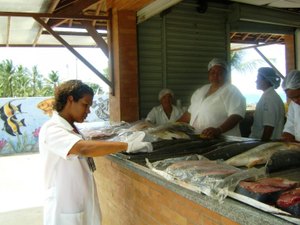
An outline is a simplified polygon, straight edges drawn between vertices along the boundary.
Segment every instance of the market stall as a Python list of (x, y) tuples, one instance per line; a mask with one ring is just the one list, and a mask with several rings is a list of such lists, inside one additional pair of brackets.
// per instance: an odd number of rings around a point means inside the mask
[[(105, 133), (109, 135), (111, 139), (120, 140), (128, 131), (133, 132), (143, 130), (146, 134), (144, 139), (152, 143), (154, 150), (150, 153), (143, 152), (131, 153), (121, 153), (101, 158), (97, 158), (96, 162), (98, 169), (95, 173), (103, 212), (104, 224), (112, 224), (104, 221), (113, 221), (116, 224), (141, 224), (273, 224), (300, 224), (297, 212), (289, 211), (279, 207), (276, 202), (282, 192), (295, 189), (299, 186), (300, 176), (295, 162), (290, 163), (286, 162), (283, 169), (276, 155), (289, 152), (298, 152), (299, 145), (274, 142), (268, 143), (243, 138), (223, 137), (211, 140), (206, 140), (191, 132), (188, 127), (172, 126), (161, 128), (153, 127), (149, 128), (143, 123), (139, 123), (132, 126), (122, 125), (89, 134), (95, 139)], [(261, 179), (267, 179), (267, 188), (275, 188), (273, 184), (277, 182), (275, 191), (268, 193), (257, 193), (253, 195), (238, 190), (239, 185), (244, 181), (255, 182)], [(272, 151), (266, 157), (273, 157), (273, 163), (267, 158), (258, 162), (254, 157), (252, 162), (245, 161), (243, 165), (234, 166), (234, 158), (258, 149), (264, 152)], [(266, 196), (271, 198), (271, 202), (262, 200)], [(252, 158), (246, 155), (247, 160)]]

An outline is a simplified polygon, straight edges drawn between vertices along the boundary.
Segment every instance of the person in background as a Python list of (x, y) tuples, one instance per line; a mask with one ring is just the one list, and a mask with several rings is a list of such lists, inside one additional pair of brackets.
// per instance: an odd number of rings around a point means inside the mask
[(260, 139), (263, 141), (275, 140), (281, 137), (285, 120), (285, 113), (284, 104), (282, 100), (275, 90), (279, 87), (281, 82), (280, 78), (272, 68), (266, 67), (262, 67), (258, 69), (257, 81), (256, 79), (257, 90), (263, 90), (263, 94), (257, 104), (255, 110), (253, 124), (251, 132), (250, 137)]
[(246, 109), (246, 102), (244, 97), (238, 89), (233, 85), (229, 83), (228, 68), (225, 61), (214, 57), (208, 64), (208, 79), (210, 84), (205, 85), (194, 92), (191, 98), (191, 104), (188, 110), (178, 121), (184, 122), (188, 122), (200, 133), (202, 137), (211, 138), (217, 137), (222, 134), (236, 136), (240, 136), (239, 123), (244, 117)]
[(81, 124), (90, 112), (90, 106), (92, 105), (94, 93), (92, 89), (87, 85), (78, 80), (69, 80), (57, 87), (55, 94), (54, 112), (51, 118), (42, 127), (39, 134), (39, 149), (43, 160), (44, 172), (45, 197), (44, 212), (44, 225), (101, 225), (101, 215), (93, 173), (95, 169), (95, 165), (91, 157), (97, 156), (101, 156), (126, 150), (128, 152), (143, 148), (150, 151), (152, 150), (148, 143), (128, 139), (128, 142), (116, 142), (85, 140), (78, 131), (74, 123), (77, 122)]
[(163, 89), (159, 92), (158, 99), (161, 105), (153, 107), (152, 109), (148, 114), (146, 118), (146, 121), (156, 125), (162, 125), (171, 122), (175, 122), (181, 117), (183, 113), (182, 109), (174, 105), (173, 106), (174, 95), (173, 91), (169, 89), (165, 88), (166, 89)]
[(284, 79), (282, 86), (286, 94), (286, 95), (291, 101), (289, 104), (287, 116), (287, 120), (284, 126), (282, 137), (283, 142), (284, 141), (295, 142), (300, 142), (300, 88), (300, 71), (296, 70), (294, 70), (289, 72), (287, 76)]

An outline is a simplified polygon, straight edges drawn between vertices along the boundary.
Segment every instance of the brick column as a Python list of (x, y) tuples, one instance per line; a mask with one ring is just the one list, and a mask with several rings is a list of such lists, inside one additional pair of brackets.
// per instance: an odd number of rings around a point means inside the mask
[(292, 35), (285, 35), (285, 39), (286, 53), (286, 74), (290, 71), (294, 69), (295, 69), (295, 53), (294, 36)]
[(111, 40), (112, 40), (111, 46), (112, 50), (113, 68), (113, 72), (115, 89), (114, 93), (110, 92), (110, 121), (115, 122), (123, 121), (132, 122), (139, 119), (138, 90), (137, 47), (136, 16), (136, 12), (134, 11), (121, 10), (113, 9), (112, 14), (111, 28), (110, 29), (112, 36)]

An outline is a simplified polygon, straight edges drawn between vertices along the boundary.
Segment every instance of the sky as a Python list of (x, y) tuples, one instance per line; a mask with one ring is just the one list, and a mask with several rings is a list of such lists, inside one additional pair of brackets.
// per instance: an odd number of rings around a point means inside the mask
[[(66, 48), (62, 48), (58, 47), (54, 48), (36, 47), (37, 48), (31, 47), (23, 48), (15, 47), (4, 47), (0, 49), (0, 62), (7, 59), (12, 60), (14, 66), (21, 65), (29, 69), (36, 65), (40, 73), (46, 77), (53, 71), (57, 71), (60, 77), (60, 80), (63, 81), (71, 79), (80, 79), (85, 82), (95, 83), (102, 87), (104, 91), (108, 91), (108, 86), (72, 53)], [(77, 48), (76, 51), (77, 51), (94, 66), (97, 70), (103, 74), (103, 69), (108, 68), (108, 60), (102, 51), (98, 48)]]

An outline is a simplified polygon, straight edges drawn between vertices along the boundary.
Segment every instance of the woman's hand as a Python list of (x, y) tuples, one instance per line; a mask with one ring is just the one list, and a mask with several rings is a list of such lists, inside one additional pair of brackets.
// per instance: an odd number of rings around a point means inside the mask
[(204, 137), (210, 139), (215, 138), (221, 135), (222, 133), (222, 132), (221, 128), (218, 128), (211, 127), (204, 129), (201, 134), (200, 137)]
[(287, 132), (283, 132), (281, 139), (282, 141), (289, 142), (296, 142), (295, 137), (295, 136)]

